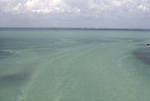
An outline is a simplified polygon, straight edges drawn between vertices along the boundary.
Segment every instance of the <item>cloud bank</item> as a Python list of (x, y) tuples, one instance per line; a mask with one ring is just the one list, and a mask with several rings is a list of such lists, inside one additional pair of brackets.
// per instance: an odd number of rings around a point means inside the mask
[(150, 4), (148, 0), (81, 0), (72, 1), (74, 0), (0, 0), (0, 7), (2, 12), (19, 13), (42, 13), (46, 14), (51, 13), (55, 14), (64, 13), (80, 13), (84, 12), (93, 13), (108, 12), (112, 11), (121, 12), (143, 12), (150, 13)]
[[(123, 18), (127, 19), (129, 18), (133, 19), (137, 17), (141, 17), (148, 18), (150, 17), (150, 1), (148, 0), (0, 0), (0, 15), (4, 15), (3, 17), (7, 15), (11, 15), (15, 18), (16, 16), (16, 18), (20, 16), (20, 20), (21, 18), (27, 19), (31, 17), (33, 18), (38, 16), (40, 19), (40, 15), (43, 19), (49, 18), (48, 17), (54, 20), (62, 19), (66, 19), (67, 18), (68, 20), (75, 19), (81, 22), (83, 21), (90, 20), (95, 20), (97, 19), (104, 20), (102, 19), (107, 20), (113, 19), (115, 22), (115, 19), (123, 20)], [(23, 16), (24, 14), (24, 17), (21, 17)]]
[(72, 7), (68, 4), (62, 0), (19, 0), (21, 1), (15, 0), (1, 0), (0, 2), (0, 6), (3, 12), (16, 13), (41, 13), (46, 14), (51, 13), (55, 14), (64, 13), (79, 13), (80, 11), (81, 10), (76, 7)]

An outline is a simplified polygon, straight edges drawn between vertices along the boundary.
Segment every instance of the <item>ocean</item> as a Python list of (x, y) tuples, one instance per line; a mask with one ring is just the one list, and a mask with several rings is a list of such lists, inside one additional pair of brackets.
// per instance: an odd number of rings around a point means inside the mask
[(49, 29), (7, 28), (1, 28), (0, 31), (0, 101), (150, 101), (150, 46), (145, 44), (150, 42), (150, 31), (138, 30), (102, 30), (80, 29)]

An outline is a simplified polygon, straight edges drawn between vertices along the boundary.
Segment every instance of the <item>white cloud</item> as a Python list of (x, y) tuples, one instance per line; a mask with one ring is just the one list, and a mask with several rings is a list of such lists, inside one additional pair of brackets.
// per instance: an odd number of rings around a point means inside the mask
[[(148, 20), (150, 16), (150, 4), (149, 0), (0, 0), (0, 17), (1, 21), (0, 26), (8, 25), (13, 24), (10, 26), (15, 26), (15, 22), (17, 26), (23, 25), (21, 26), (71, 26), (96, 26), (102, 26), (111, 27), (118, 24), (119, 22), (119, 28), (122, 22), (122, 26), (126, 25), (123, 23), (125, 23), (130, 26), (129, 23), (134, 25), (135, 22), (135, 26), (137, 25), (136, 21), (141, 21), (145, 27), (147, 25), (143, 22), (147, 22), (147, 18)], [(140, 23), (138, 25), (142, 26)], [(150, 24), (146, 24), (148, 25), (150, 26)], [(71, 24), (74, 23), (75, 25)], [(14, 23), (9, 23), (12, 22)]]
[(43, 13), (51, 13), (56, 12), (56, 13), (60, 12), (64, 12), (65, 11), (63, 7), (61, 6), (65, 4), (61, 1), (63, 0), (57, 0), (59, 1), (53, 0), (49, 1), (51, 0), (46, 0), (41, 2), (40, 0), (28, 0), (27, 2), (22, 5), (24, 5), (26, 10), (30, 12)]
[(16, 12), (22, 13), (20, 12), (24, 9), (22, 9), (22, 4), (20, 3), (18, 3), (16, 7), (13, 8), (13, 11), (18, 11)]
[(120, 2), (121, 1), (116, 0), (112, 1), (113, 4), (117, 6), (121, 6), (123, 4)]
[[(89, 13), (93, 13), (91, 14), (96, 16), (94, 17), (96, 18), (107, 17), (111, 17), (113, 20), (113, 16), (115, 18), (123, 16), (121, 17), (129, 17), (138, 16), (142, 16), (143, 13), (148, 14), (150, 15), (150, 2), (147, 1), (149, 0), (89, 0), (89, 4), (88, 2), (89, 8)], [(90, 14), (88, 15), (92, 16)]]
[(55, 14), (56, 12), (56, 14), (61, 13), (79, 13), (80, 11), (80, 9), (75, 6), (73, 7), (66, 3), (62, 0), (19, 0), (21, 1), (15, 0), (10, 0), (12, 1), (6, 0), (1, 0), (0, 3), (0, 9), (4, 11), (2, 12), (17, 13), (42, 13), (46, 14), (51, 13)]
[(136, 13), (140, 13), (144, 12), (146, 13), (150, 13), (150, 3), (147, 1), (149, 0), (0, 0), (0, 11), (2, 12), (6, 12), (15, 14), (17, 13), (34, 15), (35, 13), (42, 14), (77, 14), (80, 16), (94, 16), (97, 18), (101, 16), (99, 14), (103, 13), (103, 15), (112, 13), (121, 15), (124, 14), (131, 13), (135, 14)]
[(142, 5), (139, 5), (137, 8), (143, 11), (148, 12), (149, 12), (149, 10), (146, 6)]

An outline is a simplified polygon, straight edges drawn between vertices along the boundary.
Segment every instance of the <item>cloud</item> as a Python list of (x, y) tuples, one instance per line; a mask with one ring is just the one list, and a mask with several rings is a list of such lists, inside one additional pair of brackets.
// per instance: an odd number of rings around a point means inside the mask
[[(64, 13), (69, 14), (67, 13), (74, 14), (80, 13), (80, 15), (88, 15), (95, 14), (95, 16), (99, 14), (100, 13), (106, 13), (115, 12), (116, 14), (119, 13), (136, 13), (143, 12), (150, 13), (150, 3), (146, 0), (0, 0), (0, 6), (1, 12), (18, 13), (29, 14), (33, 13), (50, 14), (60, 14)], [(86, 13), (88, 14), (85, 14)]]
[(149, 8), (143, 5), (139, 5), (137, 8), (141, 10), (146, 12), (150, 12), (150, 9), (147, 9)]
[(28, 0), (27, 2), (23, 4), (26, 10), (29, 11), (39, 13), (55, 13), (53, 12), (58, 13), (66, 12), (65, 11), (65, 6), (66, 6), (62, 0), (56, 0), (58, 1), (54, 0), (50, 0), (52, 1), (47, 0), (43, 1), (37, 0), (32, 1), (34, 0)]
[[(63, 23), (60, 25), (64, 25), (68, 20), (68, 25), (73, 22), (77, 24), (86, 23), (86, 26), (88, 21), (97, 23), (97, 25), (99, 25), (98, 21), (103, 22), (107, 22), (106, 25), (109, 25), (108, 22), (112, 22), (114, 23), (118, 20), (122, 19), (124, 21), (123, 19), (133, 19), (130, 22), (136, 18), (144, 19), (144, 18), (148, 19), (150, 15), (150, 1), (148, 0), (0, 0), (0, 17), (1, 19), (5, 19), (5, 21), (10, 20), (8, 21), (12, 20), (14, 21), (19, 19), (19, 21), (24, 20), (25, 20), (26, 23), (28, 19), (31, 24), (31, 20), (32, 22), (41, 21), (49, 22), (48, 24), (53, 22), (54, 24), (58, 24)], [(11, 14), (11, 17), (7, 17), (10, 16)], [(91, 26), (91, 24), (88, 25)]]
[[(92, 9), (96, 10), (100, 12), (103, 11), (107, 11), (105, 12), (110, 11), (116, 11), (116, 13), (119, 12), (127, 12), (134, 11), (136, 12), (140, 10), (138, 9), (140, 9), (146, 12), (149, 12), (150, 4), (147, 0), (89, 0), (89, 5), (90, 9)], [(147, 7), (148, 5), (149, 7)]]
[(4, 11), (2, 12), (17, 13), (40, 13), (47, 14), (54, 13), (52, 14), (65, 13), (79, 13), (80, 11), (80, 9), (76, 7), (73, 7), (68, 4), (62, 0), (19, 0), (21, 1), (15, 0), (10, 0), (12, 1), (6, 0), (1, 0), (0, 3), (0, 8)]

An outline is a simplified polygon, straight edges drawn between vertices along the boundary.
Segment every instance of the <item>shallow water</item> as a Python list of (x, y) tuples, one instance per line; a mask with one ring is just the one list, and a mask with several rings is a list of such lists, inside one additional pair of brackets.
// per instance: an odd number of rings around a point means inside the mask
[(53, 29), (49, 30), (41, 29), (0, 29), (0, 101), (131, 101), (149, 101), (150, 99), (150, 58), (150, 46), (146, 46), (145, 44), (150, 41), (150, 31), (129, 31), (101, 30), (59, 30)]

